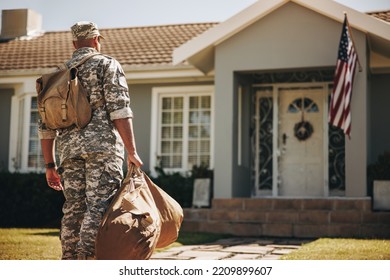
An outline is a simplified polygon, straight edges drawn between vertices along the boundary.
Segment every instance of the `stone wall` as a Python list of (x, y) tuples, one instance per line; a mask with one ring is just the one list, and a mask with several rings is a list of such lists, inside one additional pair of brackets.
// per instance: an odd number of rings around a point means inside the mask
[(280, 198), (267, 198), (261, 199), (236, 198), (232, 199), (214, 199), (210, 209), (201, 208), (185, 209), (185, 216), (181, 231), (195, 232), (226, 233), (239, 236), (257, 236), (299, 238), (338, 237), (371, 238), (390, 238), (390, 212), (373, 211), (371, 198), (294, 199)]

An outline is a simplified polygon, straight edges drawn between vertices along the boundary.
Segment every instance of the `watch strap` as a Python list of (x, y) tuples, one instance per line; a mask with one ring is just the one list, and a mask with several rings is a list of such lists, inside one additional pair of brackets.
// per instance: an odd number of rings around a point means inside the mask
[(57, 167), (55, 166), (57, 165), (53, 162), (48, 162), (50, 163), (45, 164), (45, 167), (49, 169)]

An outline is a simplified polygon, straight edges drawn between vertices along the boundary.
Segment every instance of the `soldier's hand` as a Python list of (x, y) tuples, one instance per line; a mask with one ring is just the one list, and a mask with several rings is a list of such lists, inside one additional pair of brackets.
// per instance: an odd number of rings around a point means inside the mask
[(46, 170), (46, 179), (49, 186), (51, 188), (58, 191), (64, 190), (61, 182), (60, 177), (58, 173), (55, 168), (49, 168), (47, 169)]
[(129, 167), (132, 162), (135, 166), (139, 167), (143, 165), (143, 163), (141, 159), (137, 153), (135, 152), (136, 153), (130, 154), (128, 156), (128, 165)]

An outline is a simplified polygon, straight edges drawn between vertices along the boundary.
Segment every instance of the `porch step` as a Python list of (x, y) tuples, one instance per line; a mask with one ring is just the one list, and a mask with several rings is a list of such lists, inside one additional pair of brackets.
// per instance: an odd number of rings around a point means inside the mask
[(377, 212), (372, 210), (370, 198), (301, 199), (271, 198), (258, 199), (240, 198), (233, 199), (213, 199), (211, 209), (185, 209), (185, 216), (182, 228), (183, 231), (222, 233), (226, 233), (239, 236), (260, 236), (306, 238), (331, 237), (386, 238), (390, 238), (390, 212)]

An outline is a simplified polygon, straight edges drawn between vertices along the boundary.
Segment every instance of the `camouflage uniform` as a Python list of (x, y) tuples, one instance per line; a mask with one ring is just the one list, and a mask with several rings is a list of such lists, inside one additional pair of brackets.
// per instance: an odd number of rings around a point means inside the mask
[[(119, 63), (113, 58), (102, 55), (95, 55), (79, 67), (78, 77), (89, 95), (91, 105), (96, 104), (103, 99), (105, 104), (94, 110), (90, 123), (84, 128), (80, 130), (74, 127), (53, 131), (39, 125), (39, 135), (41, 139), (55, 139), (57, 152), (60, 160), (61, 173), (64, 189), (65, 202), (63, 208), (63, 217), (61, 227), (62, 259), (93, 258), (95, 253), (95, 239), (100, 222), (111, 198), (120, 184), (123, 177), (122, 167), (124, 159), (124, 146), (119, 134), (113, 125), (112, 120), (132, 117), (128, 88), (124, 73)], [(72, 58), (66, 63), (68, 67), (74, 65), (86, 55), (97, 51), (93, 48), (85, 47), (75, 51)]]

